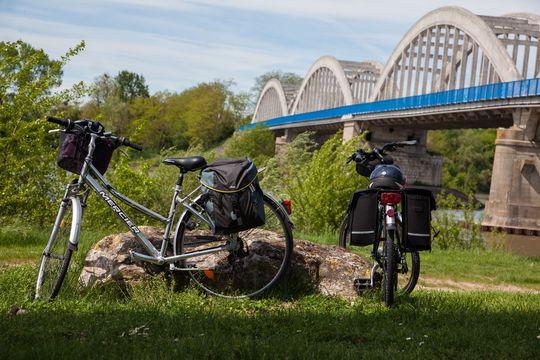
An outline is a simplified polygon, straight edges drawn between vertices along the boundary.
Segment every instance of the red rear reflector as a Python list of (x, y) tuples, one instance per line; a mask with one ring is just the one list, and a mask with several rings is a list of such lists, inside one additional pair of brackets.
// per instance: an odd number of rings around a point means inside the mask
[(390, 208), (389, 210), (388, 208), (387, 215), (387, 216), (392, 217), (396, 214), (395, 213), (394, 209)]
[(282, 203), (285, 208), (288, 215), (291, 215), (292, 213), (292, 203), (290, 199), (285, 199), (287, 200), (282, 200)]
[(389, 192), (391, 193), (381, 193), (381, 202), (384, 204), (396, 204), (401, 202), (401, 193), (393, 192)]

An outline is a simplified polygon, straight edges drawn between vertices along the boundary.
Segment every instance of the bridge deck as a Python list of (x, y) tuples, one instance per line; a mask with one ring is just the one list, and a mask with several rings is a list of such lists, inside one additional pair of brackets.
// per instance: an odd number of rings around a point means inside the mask
[[(364, 121), (378, 125), (415, 126), (413, 127), (437, 128), (434, 122), (426, 121), (426, 116), (437, 116), (438, 121), (442, 115), (447, 116), (449, 127), (463, 127), (472, 118), (455, 115), (466, 112), (476, 118), (474, 127), (488, 127), (507, 126), (511, 125), (511, 113), (509, 109), (520, 107), (533, 107), (540, 106), (540, 78), (534, 78), (525, 80), (498, 83), (407, 97), (351, 105), (275, 118), (241, 127), (240, 130), (260, 126), (268, 127), (274, 130), (301, 127), (334, 127), (351, 120)], [(494, 111), (500, 114), (500, 121), (481, 125), (481, 112)]]

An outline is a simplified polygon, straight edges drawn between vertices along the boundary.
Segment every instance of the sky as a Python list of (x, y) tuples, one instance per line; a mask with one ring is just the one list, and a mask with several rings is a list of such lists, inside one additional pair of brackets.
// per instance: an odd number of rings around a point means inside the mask
[(101, 73), (115, 74), (124, 69), (143, 74), (152, 92), (164, 90), (181, 91), (199, 83), (219, 79), (236, 81), (236, 91), (247, 91), (253, 86), (255, 77), (271, 70), (280, 70), (304, 76), (313, 62), (322, 55), (332, 55), (339, 59), (356, 61), (375, 60), (385, 63), (394, 48), (412, 25), (426, 13), (441, 6), (461, 6), (477, 14), (496, 16), (511, 12), (529, 12), (540, 14), (540, 0), (514, 0), (510, 1), (482, 0), (457, 1), (423, 0), (398, 1), (394, 0), (195, 0), (94, 0), (90, 1), (30, 0), (0, 0), (0, 41), (11, 41), (21, 39), (57, 58), (83, 39), (86, 43), (86, 49), (65, 67), (63, 88), (81, 81), (90, 83)]

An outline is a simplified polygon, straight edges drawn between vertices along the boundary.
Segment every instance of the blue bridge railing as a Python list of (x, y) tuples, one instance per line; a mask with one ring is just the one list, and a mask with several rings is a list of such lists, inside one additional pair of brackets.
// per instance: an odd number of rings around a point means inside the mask
[(257, 126), (262, 126), (269, 127), (301, 122), (327, 119), (334, 118), (339, 118), (345, 115), (356, 115), (394, 111), (443, 106), (464, 103), (469, 103), (516, 98), (520, 98), (540, 95), (540, 78), (530, 79), (484, 85), (414, 96), (384, 100), (366, 103), (361, 103), (322, 110), (286, 116), (275, 118), (260, 122), (242, 126), (240, 130), (248, 129)]

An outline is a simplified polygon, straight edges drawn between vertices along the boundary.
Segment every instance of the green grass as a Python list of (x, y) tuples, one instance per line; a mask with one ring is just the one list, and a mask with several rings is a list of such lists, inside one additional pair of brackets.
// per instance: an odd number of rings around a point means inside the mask
[[(40, 257), (43, 250), (48, 239), (50, 229), (25, 229), (19, 226), (6, 226), (0, 229), (0, 266), (5, 265), (16, 264), (28, 262), (37, 262)], [(86, 230), (83, 225), (83, 230), (81, 234), (80, 243), (80, 251), (77, 253), (84, 255), (91, 246), (108, 233), (104, 232)]]
[[(417, 290), (410, 296), (399, 298), (396, 307), (387, 310), (376, 295), (360, 296), (353, 301), (312, 294), (292, 294), (285, 288), (260, 300), (230, 301), (206, 296), (191, 288), (178, 292), (171, 291), (161, 276), (123, 291), (113, 286), (79, 293), (64, 293), (53, 303), (31, 301), (30, 296), (36, 276), (36, 265), (27, 262), (40, 254), (45, 240), (41, 231), (21, 232), (14, 228), (0, 229), (0, 358), (213, 358), (337, 358), (341, 359), (372, 358), (539, 358), (540, 352), (540, 295), (496, 292), (448, 292)], [(451, 250), (422, 254), (423, 266), (422, 275), (437, 277), (508, 283), (537, 288), (540, 280), (538, 259), (522, 258), (501, 252)], [(81, 261), (86, 250), (104, 234), (86, 232), (75, 261)], [(337, 243), (334, 235), (309, 236), (298, 236), (322, 243)], [(27, 310), (26, 314), (15, 316), (6, 314), (13, 303)], [(367, 254), (366, 248), (354, 248), (359, 252)], [(18, 266), (1, 266), (12, 263), (14, 258)], [(11, 258), (6, 249), (11, 249), (15, 257)]]
[[(434, 249), (430, 252), (421, 252), (421, 271), (420, 278), (425, 277), (473, 282), (497, 285), (515, 285), (540, 290), (540, 258), (518, 256), (502, 250), (465, 250), (461, 249), (447, 250)], [(297, 234), (296, 238), (300, 238), (323, 244), (338, 245), (338, 236), (334, 234), (308, 235), (304, 234)], [(371, 247), (350, 247), (351, 250), (369, 258)]]
[[(0, 269), (0, 350), (0, 358), (127, 358), (320, 358), (476, 358), (537, 358), (540, 353), (540, 295), (493, 293), (455, 293), (420, 291), (400, 300), (396, 307), (387, 309), (374, 297), (359, 298), (353, 302), (316, 295), (306, 295), (285, 301), (280, 297), (242, 301), (230, 301), (204, 296), (191, 289), (178, 293), (170, 291), (159, 278), (130, 289), (128, 296), (118, 297), (115, 291), (93, 292), (80, 296), (68, 296), (51, 303), (25, 301), (33, 282), (34, 267), (24, 266)], [(5, 311), (14, 303), (21, 305), (28, 313), (18, 316), (8, 316)]]

